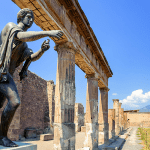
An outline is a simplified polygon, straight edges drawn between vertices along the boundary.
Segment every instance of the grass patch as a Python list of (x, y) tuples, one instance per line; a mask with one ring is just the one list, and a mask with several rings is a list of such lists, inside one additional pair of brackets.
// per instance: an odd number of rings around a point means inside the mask
[(142, 150), (150, 150), (150, 128), (138, 128), (137, 132), (138, 138), (139, 136), (141, 141), (142, 139), (142, 143), (141, 143), (144, 147), (144, 149)]

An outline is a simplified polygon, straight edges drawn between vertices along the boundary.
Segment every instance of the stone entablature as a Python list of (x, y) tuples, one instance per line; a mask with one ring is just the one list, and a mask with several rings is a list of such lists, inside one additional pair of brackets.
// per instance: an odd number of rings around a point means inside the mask
[(99, 44), (92, 29), (91, 28), (87, 19), (78, 2), (74, 0), (67, 1), (63, 0), (53, 0), (49, 1), (45, 0), (11, 0), (15, 3), (21, 8), (29, 8), (34, 11), (35, 17), (35, 23), (44, 30), (61, 30), (64, 32), (64, 36), (60, 39), (62, 40), (58, 40), (55, 38), (51, 38), (53, 39), (55, 43), (59, 44), (68, 41), (72, 42), (77, 50), (77, 52), (75, 55), (75, 63), (87, 74), (89, 74), (98, 73), (99, 77), (99, 79), (98, 83), (99, 87), (107, 87), (108, 85), (108, 78), (112, 76), (112, 72), (107, 61)]

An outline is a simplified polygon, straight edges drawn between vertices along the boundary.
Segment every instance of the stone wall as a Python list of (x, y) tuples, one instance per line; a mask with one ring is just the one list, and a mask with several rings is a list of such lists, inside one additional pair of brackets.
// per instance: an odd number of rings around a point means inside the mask
[(75, 115), (74, 119), (75, 127), (75, 131), (77, 132), (81, 131), (81, 126), (84, 126), (84, 108), (82, 104), (80, 103), (76, 103), (75, 106)]
[(27, 128), (34, 128), (39, 131), (40, 131), (40, 134), (46, 128), (48, 127), (49, 117), (48, 118), (46, 117), (50, 114), (47, 115), (47, 112), (49, 112), (48, 97), (47, 96), (47, 81), (46, 81), (32, 72), (28, 71), (28, 77), (23, 80), (22, 83), (22, 94), (21, 101), (20, 126), (20, 135), (23, 136), (24, 136), (24, 130)]
[[(15, 140), (14, 141), (19, 139), (19, 135), (24, 138), (24, 130), (27, 128), (35, 128), (37, 134), (46, 133), (44, 132), (49, 132), (53, 133), (54, 112), (55, 108), (54, 93), (55, 95), (55, 86), (53, 81), (52, 80), (48, 81), (45, 80), (33, 73), (29, 71), (28, 72), (28, 77), (22, 80), (22, 84), (20, 81), (19, 73), (21, 70), (22, 66), (21, 66), (16, 69), (16, 70), (13, 76), (15, 82), (17, 87), (21, 102), (21, 104), (16, 111), (8, 132), (8, 136), (11, 140)], [(2, 114), (2, 112), (7, 103), (7, 99), (4, 104), (3, 108), (0, 109), (0, 117)]]
[(128, 114), (127, 112), (127, 117), (129, 126), (140, 126), (142, 123), (144, 128), (144, 125), (146, 127), (150, 126), (150, 112), (145, 112), (147, 113), (143, 112), (144, 113), (140, 112), (136, 113), (132, 112), (134, 113), (130, 112)]

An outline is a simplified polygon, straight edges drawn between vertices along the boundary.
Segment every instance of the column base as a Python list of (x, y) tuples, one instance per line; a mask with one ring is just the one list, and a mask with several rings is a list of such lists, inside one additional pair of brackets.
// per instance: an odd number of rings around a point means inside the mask
[(37, 145), (35, 144), (26, 143), (20, 142), (13, 142), (15, 143), (19, 146), (17, 147), (11, 147), (13, 148), (9, 147), (5, 147), (0, 145), (0, 150), (37, 150)]
[(84, 147), (90, 147), (90, 149), (93, 149), (98, 148), (98, 123), (93, 124), (95, 123), (86, 123), (86, 132), (84, 144)]
[(101, 123), (103, 124), (99, 124), (99, 144), (107, 144), (109, 139), (109, 124), (107, 123)]
[(75, 150), (75, 124), (73, 123), (54, 123), (54, 150), (69, 150), (67, 149)]

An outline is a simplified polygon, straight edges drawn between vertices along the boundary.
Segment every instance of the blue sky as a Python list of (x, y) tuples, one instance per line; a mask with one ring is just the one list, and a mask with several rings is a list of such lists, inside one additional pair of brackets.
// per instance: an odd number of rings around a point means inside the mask
[[(132, 109), (138, 109), (150, 104), (150, 10), (149, 12), (150, 0), (138, 0), (134, 1), (128, 0), (117, 0), (113, 1), (107, 0), (93, 0), (95, 1), (87, 0), (79, 0), (79, 2), (88, 19), (91, 26), (99, 42), (104, 53), (113, 72), (113, 76), (109, 80), (109, 87), (108, 108), (111, 109), (113, 108), (113, 104), (112, 99), (118, 99), (122, 102), (122, 106), (125, 110)], [(39, 61), (33, 62), (29, 68), (33, 72), (34, 72), (41, 77), (46, 80), (54, 80), (55, 84), (56, 82), (57, 52), (53, 50), (54, 43), (51, 39), (51, 47), (43, 56)], [(17, 13), (21, 9), (10, 0), (6, 0), (1, 2), (0, 9), (0, 21), (0, 31), (9, 22), (17, 23)], [(76, 72), (75, 81), (76, 79), (76, 103), (82, 103), (86, 108), (86, 87), (87, 81), (85, 78), (85, 73), (83, 72), (76, 66), (75, 70)], [(28, 42), (28, 46), (35, 52), (39, 49), (42, 43), (46, 38), (33, 42)], [(29, 31), (40, 31), (41, 29), (34, 24)]]

